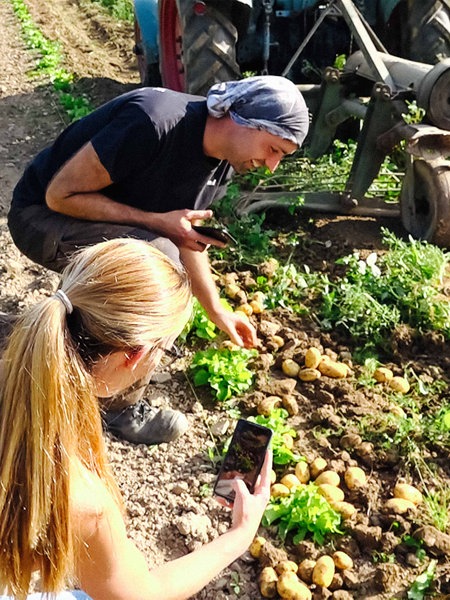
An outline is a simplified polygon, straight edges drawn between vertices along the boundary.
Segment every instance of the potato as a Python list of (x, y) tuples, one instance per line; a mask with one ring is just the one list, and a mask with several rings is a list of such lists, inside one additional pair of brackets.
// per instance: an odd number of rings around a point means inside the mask
[(319, 457), (315, 459), (314, 460), (310, 466), (310, 472), (313, 479), (317, 478), (317, 476), (325, 470), (327, 466), (327, 462), (323, 458)]
[(261, 314), (263, 311), (264, 313), (264, 306), (262, 303), (255, 300), (253, 300), (249, 302), (249, 304), (252, 309), (253, 314)]
[(322, 354), (318, 349), (314, 347), (310, 347), (306, 352), (304, 361), (305, 367), (315, 369), (316, 370), (322, 359)]
[(312, 583), (312, 573), (316, 563), (316, 561), (309, 559), (305, 559), (298, 565), (298, 574), (303, 581), (308, 584)]
[(250, 546), (249, 551), (252, 557), (257, 558), (260, 556), (262, 547), (266, 542), (265, 538), (261, 536), (256, 536)]
[(322, 360), (318, 366), (318, 370), (320, 371), (322, 375), (327, 376), (333, 378), (343, 378), (347, 377), (349, 370), (348, 366), (344, 363), (336, 362), (329, 360)]
[(280, 483), (276, 483), (271, 486), (270, 491), (272, 497), (286, 497), (290, 495), (290, 491), (289, 488), (285, 485)]
[(358, 489), (365, 486), (367, 482), (366, 475), (362, 469), (358, 467), (349, 467), (346, 471), (344, 475), (344, 479), (347, 487), (350, 490)]
[(308, 465), (305, 461), (301, 460), (303, 461), (298, 462), (295, 467), (295, 474), (301, 483), (305, 484), (309, 482), (310, 478), (310, 470)]
[(275, 348), (280, 348), (285, 345), (285, 341), (281, 336), (277, 335), (273, 335), (267, 338), (267, 342), (273, 346)]
[(288, 449), (292, 449), (294, 445), (294, 440), (292, 436), (288, 433), (286, 433), (282, 435), (282, 437), (284, 444)]
[(269, 566), (262, 569), (259, 580), (261, 595), (266, 598), (272, 598), (276, 597), (277, 593), (277, 585), (278, 577), (275, 571), (272, 567)]
[(231, 299), (235, 299), (242, 290), (236, 283), (230, 283), (226, 285), (225, 286), (224, 291), (226, 296), (230, 298)]
[(300, 368), (299, 364), (294, 361), (295, 360), (289, 359), (285, 359), (282, 363), (282, 369), (283, 373), (289, 377), (295, 377), (298, 375)]
[(282, 401), (281, 397), (275, 396), (268, 396), (259, 402), (257, 406), (257, 410), (258, 414), (266, 416), (270, 416), (273, 411), (281, 405)]
[(393, 512), (397, 514), (406, 514), (409, 510), (413, 511), (416, 510), (416, 505), (412, 502), (403, 498), (391, 498), (385, 502), (385, 509), (389, 511), (389, 512)]
[(392, 380), (393, 376), (393, 373), (391, 369), (384, 367), (379, 367), (374, 371), (373, 376), (376, 381), (380, 383), (386, 383)]
[(320, 378), (321, 374), (319, 370), (315, 369), (307, 368), (303, 368), (299, 370), (298, 374), (298, 378), (303, 381), (306, 382), (314, 381)]
[(404, 378), (400, 376), (395, 376), (390, 380), (388, 384), (390, 388), (394, 391), (399, 393), (406, 394), (410, 390), (410, 386), (407, 380)]
[(333, 485), (325, 484), (327, 483), (318, 485), (318, 491), (329, 503), (342, 502), (344, 499), (344, 492), (339, 488)]
[(300, 581), (295, 573), (291, 572), (284, 572), (279, 578), (277, 584), (277, 591), (281, 598), (288, 600), (311, 600), (312, 595), (309, 589)]
[(270, 475), (270, 483), (273, 484), (276, 482), (276, 473), (272, 468)]
[(260, 304), (264, 304), (266, 300), (266, 296), (263, 292), (259, 291), (256, 291), (253, 295), (251, 299), (252, 301), (256, 301), (262, 303)]
[(328, 588), (332, 581), (335, 573), (335, 566), (332, 556), (324, 555), (319, 558), (316, 562), (316, 564), (313, 570), (312, 579), (313, 583), (319, 586), (323, 587)]
[(284, 560), (275, 565), (275, 570), (279, 576), (283, 573), (288, 572), (297, 573), (298, 567), (297, 563), (293, 561), (289, 560)]
[(401, 498), (407, 500), (411, 502), (417, 506), (421, 504), (423, 499), (422, 494), (417, 488), (411, 485), (404, 483), (397, 483), (394, 488), (393, 494), (395, 498)]
[(296, 398), (293, 396), (287, 395), (283, 395), (282, 398), (282, 405), (288, 412), (290, 416), (294, 416), (298, 414), (299, 410), (298, 404)]
[(348, 502), (342, 501), (334, 502), (330, 503), (333, 509), (341, 515), (345, 519), (351, 518), (355, 514), (357, 510), (355, 506)]
[(284, 485), (290, 489), (298, 487), (302, 485), (302, 484), (295, 474), (287, 474), (280, 479), (280, 483)]
[(236, 308), (236, 311), (242, 312), (247, 316), (251, 316), (253, 312), (253, 310), (249, 303), (243, 303)]
[(315, 484), (318, 485), (325, 484), (329, 484), (337, 487), (340, 483), (340, 479), (339, 474), (334, 471), (330, 470), (326, 470), (321, 473), (318, 476), (315, 480)]
[(332, 557), (335, 564), (336, 568), (343, 570), (349, 570), (353, 568), (353, 560), (349, 555), (342, 551), (337, 551), (333, 553)]

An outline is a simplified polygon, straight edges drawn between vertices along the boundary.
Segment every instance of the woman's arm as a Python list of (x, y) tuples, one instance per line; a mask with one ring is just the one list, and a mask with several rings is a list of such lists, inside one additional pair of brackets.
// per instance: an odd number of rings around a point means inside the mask
[(271, 457), (267, 454), (259, 482), (256, 487), (254, 494), (250, 494), (242, 481), (235, 481), (236, 497), (233, 512), (233, 524), (229, 531), (194, 552), (152, 570), (148, 569), (143, 556), (127, 536), (121, 513), (111, 497), (107, 495), (103, 515), (97, 519), (96, 527), (90, 529), (89, 537), (82, 545), (78, 567), (78, 575), (82, 589), (95, 600), (186, 600), (201, 589), (248, 548), (256, 532), (269, 497)]

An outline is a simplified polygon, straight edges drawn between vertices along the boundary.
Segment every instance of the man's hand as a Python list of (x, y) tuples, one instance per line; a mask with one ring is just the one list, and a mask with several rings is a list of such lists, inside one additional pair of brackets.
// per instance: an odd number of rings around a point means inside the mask
[(212, 218), (213, 214), (212, 210), (197, 210), (184, 209), (165, 213), (153, 213), (149, 214), (149, 229), (156, 230), (164, 236), (170, 239), (177, 247), (201, 252), (205, 250), (209, 245), (213, 244), (219, 247), (226, 247), (224, 243), (196, 232), (192, 227), (202, 221)]

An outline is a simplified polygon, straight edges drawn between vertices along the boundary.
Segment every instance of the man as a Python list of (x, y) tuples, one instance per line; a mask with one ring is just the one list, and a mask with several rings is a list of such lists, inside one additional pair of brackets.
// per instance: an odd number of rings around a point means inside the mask
[[(250, 347), (256, 343), (256, 332), (242, 313), (226, 311), (220, 302), (219, 295), (211, 275), (206, 249), (209, 244), (222, 245), (215, 240), (195, 232), (191, 225), (213, 217), (209, 205), (223, 193), (233, 170), (242, 173), (264, 165), (274, 172), (282, 157), (300, 148), (308, 129), (308, 112), (302, 96), (294, 84), (283, 77), (263, 76), (213, 85), (206, 98), (158, 88), (141, 88), (118, 97), (68, 127), (51, 146), (42, 151), (28, 166), (14, 191), (8, 224), (13, 240), (22, 252), (36, 262), (58, 272), (65, 266), (72, 252), (81, 247), (116, 237), (135, 237), (147, 240), (174, 260), (183, 263), (191, 278), (193, 292), (205, 309), (210, 319), (238, 345)], [(187, 429), (187, 421), (180, 412), (165, 410), (156, 411), (140, 399), (141, 391), (105, 403), (105, 421), (110, 431), (131, 442), (151, 444), (174, 439)]]

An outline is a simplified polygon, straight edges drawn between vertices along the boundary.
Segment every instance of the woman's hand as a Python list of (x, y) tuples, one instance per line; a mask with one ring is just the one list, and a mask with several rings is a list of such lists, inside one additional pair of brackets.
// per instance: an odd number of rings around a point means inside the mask
[(251, 494), (243, 480), (237, 479), (233, 480), (233, 487), (235, 491), (235, 497), (232, 516), (232, 529), (245, 529), (248, 534), (248, 544), (250, 544), (259, 527), (264, 511), (270, 498), (270, 478), (272, 466), (272, 450), (267, 450), (262, 469), (257, 481), (253, 494)]

